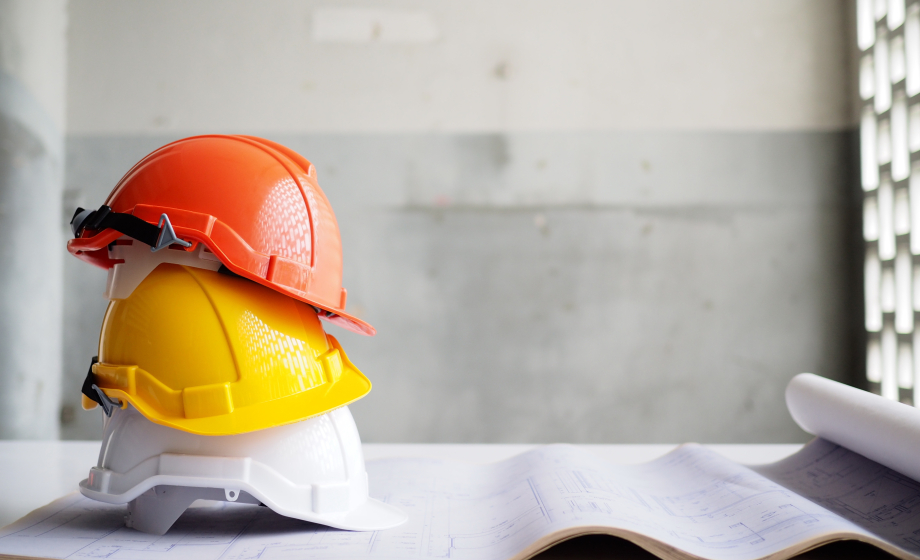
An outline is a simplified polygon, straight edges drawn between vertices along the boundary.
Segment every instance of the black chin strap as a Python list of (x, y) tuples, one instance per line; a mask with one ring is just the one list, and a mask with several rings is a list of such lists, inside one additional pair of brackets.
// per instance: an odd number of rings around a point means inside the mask
[(102, 404), (101, 399), (93, 388), (95, 384), (95, 377), (91, 367), (98, 362), (98, 356), (93, 356), (90, 366), (82, 386), (81, 392), (90, 399), (98, 404)]
[(104, 229), (113, 229), (151, 246), (155, 245), (160, 232), (159, 228), (133, 215), (113, 212), (110, 207), (103, 205), (97, 210), (86, 210), (78, 207), (70, 223), (75, 237), (79, 236), (85, 228), (100, 231)]
[(132, 238), (151, 246), (151, 251), (157, 251), (172, 244), (177, 244), (187, 248), (192, 244), (178, 238), (175, 233), (167, 215), (162, 213), (158, 226), (149, 223), (131, 214), (114, 212), (110, 207), (103, 205), (97, 210), (88, 210), (78, 207), (75, 212), (70, 223), (74, 236), (78, 238), (85, 229), (100, 231), (107, 229), (113, 229)]
[(120, 407), (121, 403), (117, 400), (111, 398), (102, 391), (95, 382), (95, 376), (91, 368), (98, 362), (98, 356), (94, 356), (82, 387), (82, 393), (91, 400), (102, 406), (104, 413), (110, 417), (114, 409)]

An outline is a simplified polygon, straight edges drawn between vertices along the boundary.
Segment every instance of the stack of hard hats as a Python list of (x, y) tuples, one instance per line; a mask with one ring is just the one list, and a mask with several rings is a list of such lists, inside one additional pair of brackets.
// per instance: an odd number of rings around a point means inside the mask
[(368, 393), (372, 385), (346, 356), (336, 338), (324, 332), (320, 319), (362, 334), (374, 335), (373, 327), (345, 312), (340, 234), (331, 206), (317, 183), (313, 164), (288, 148), (263, 139), (241, 136), (200, 136), (177, 141), (152, 152), (129, 171), (98, 210), (77, 210), (71, 223), (74, 235), (67, 248), (76, 257), (109, 270), (105, 295), (110, 301), (101, 330), (99, 348), (83, 386), (84, 408), (103, 407), (105, 422), (99, 461), (79, 487), (84, 495), (103, 502), (128, 505), (127, 526), (162, 535), (195, 499), (264, 504), (279, 514), (344, 529), (377, 530), (400, 525), (407, 517), (392, 506), (370, 499), (359, 435), (347, 405)]

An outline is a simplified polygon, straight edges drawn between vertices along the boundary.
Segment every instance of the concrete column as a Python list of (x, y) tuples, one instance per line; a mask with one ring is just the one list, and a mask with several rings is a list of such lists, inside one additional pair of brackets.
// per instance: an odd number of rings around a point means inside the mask
[(0, 0), (0, 438), (57, 438), (59, 434), (62, 330), (63, 259), (65, 238), (62, 211), (66, 69), (67, 0)]

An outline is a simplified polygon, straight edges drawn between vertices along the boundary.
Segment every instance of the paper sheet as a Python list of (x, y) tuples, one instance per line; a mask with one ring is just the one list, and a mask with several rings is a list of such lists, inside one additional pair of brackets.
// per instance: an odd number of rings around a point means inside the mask
[(791, 416), (807, 432), (834, 442), (910, 477), (920, 481), (920, 461), (917, 454), (920, 449), (920, 409), (897, 402), (811, 374), (799, 374), (787, 385), (786, 402)]
[[(167, 534), (159, 538), (123, 527), (124, 507), (110, 506), (72, 495), (44, 507), (0, 533), (0, 553), (59, 558), (109, 558), (131, 560), (242, 559), (363, 558), (462, 558), (487, 560), (513, 557), (543, 536), (574, 527), (618, 529), (643, 534), (675, 548), (712, 559), (739, 560), (757, 558), (821, 536), (841, 531), (869, 536), (868, 525), (851, 515), (850, 521), (742, 466), (738, 465), (705, 448), (690, 444), (646, 465), (613, 466), (574, 446), (546, 446), (493, 465), (468, 465), (427, 460), (389, 460), (368, 462), (372, 495), (404, 509), (411, 516), (408, 524), (393, 530), (369, 533), (338, 531), (279, 516), (264, 507), (222, 503), (188, 510)], [(823, 488), (813, 474), (815, 467), (858, 488), (860, 483), (849, 480), (867, 473), (865, 459), (853, 454), (836, 456), (833, 470), (826, 470), (829, 442), (807, 447), (821, 452), (802, 456), (802, 461), (779, 464), (771, 476), (798, 487)], [(920, 550), (917, 540), (903, 535), (920, 528), (920, 521), (912, 512), (898, 517), (901, 529), (891, 542), (917, 554)], [(853, 511), (879, 511), (873, 497), (868, 505), (836, 492), (824, 504), (839, 510), (855, 503)], [(886, 507), (897, 511), (903, 497), (898, 493)], [(884, 467), (874, 465), (868, 478), (876, 480)]]
[(818, 438), (793, 456), (773, 464), (753, 468), (771, 479), (861, 527), (867, 531), (916, 554), (920, 551), (920, 483), (843, 447)]

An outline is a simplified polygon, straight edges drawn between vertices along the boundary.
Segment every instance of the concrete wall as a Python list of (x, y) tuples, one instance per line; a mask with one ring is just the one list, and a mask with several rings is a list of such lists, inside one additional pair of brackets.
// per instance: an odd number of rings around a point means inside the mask
[(58, 438), (60, 423), (63, 275), (63, 256), (60, 249), (66, 238), (60, 214), (64, 177), (64, 129), (66, 62), (66, 0), (0, 0), (0, 264), (0, 438)]
[[(786, 415), (781, 392), (790, 376), (805, 370), (847, 380), (861, 368), (859, 274), (853, 158), (849, 3), (811, 0), (768, 2), (430, 2), (394, 1), (351, 4), (348, 10), (319, 2), (122, 2), (71, 0), (66, 203), (97, 206), (123, 173), (147, 152), (170, 140), (199, 132), (242, 132), (265, 136), (289, 145), (313, 161), (342, 226), (349, 308), (379, 328), (377, 338), (335, 332), (352, 358), (376, 384), (373, 393), (352, 407), (365, 441), (797, 441), (805, 437)], [(80, 382), (94, 348), (103, 309), (104, 273), (72, 258), (66, 261), (65, 399), (76, 408)], [(64, 437), (97, 437), (98, 413), (65, 414)]]

